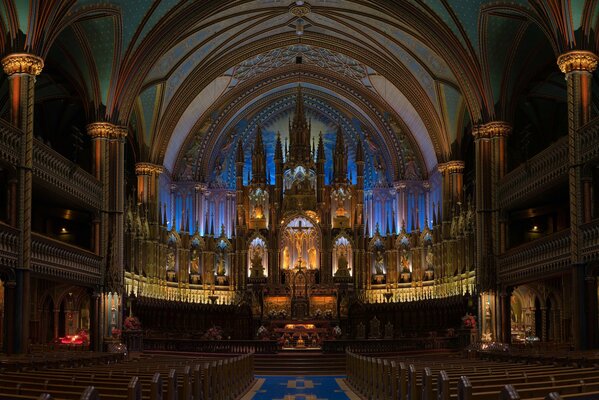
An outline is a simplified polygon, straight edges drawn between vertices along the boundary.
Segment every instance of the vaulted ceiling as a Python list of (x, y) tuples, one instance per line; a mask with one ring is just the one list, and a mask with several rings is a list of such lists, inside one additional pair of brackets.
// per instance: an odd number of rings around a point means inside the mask
[[(136, 160), (163, 164), (172, 174), (183, 179), (205, 179), (219, 161), (224, 146), (232, 139), (249, 142), (256, 125), (288, 112), (293, 100), (293, 89), (299, 82), (308, 89), (308, 109), (327, 123), (344, 121), (346, 134), (384, 150), (382, 155), (393, 179), (401, 179), (406, 160), (414, 159), (423, 178), (439, 163), (460, 157), (459, 149), (467, 126), (494, 120), (514, 121), (521, 110), (534, 108), (528, 103), (524, 107), (521, 98), (565, 101), (564, 86), (555, 62), (558, 55), (572, 48), (596, 50), (599, 0), (407, 0), (399, 1), (367, 0), (207, 0), (203, 1), (147, 0), (45, 0), (41, 1), (5, 0), (0, 7), (0, 47), (3, 53), (30, 52), (45, 58), (46, 66), (36, 89), (37, 101), (67, 97), (79, 98), (88, 122), (103, 120), (130, 126), (130, 141)], [(240, 120), (248, 121), (249, 127), (239, 130)]]

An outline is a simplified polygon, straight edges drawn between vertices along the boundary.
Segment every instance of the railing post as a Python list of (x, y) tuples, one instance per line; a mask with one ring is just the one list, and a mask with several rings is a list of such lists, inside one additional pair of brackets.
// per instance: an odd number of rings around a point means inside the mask
[(150, 399), (153, 400), (162, 400), (163, 396), (163, 391), (162, 380), (161, 376), (159, 372), (156, 372), (153, 376), (151, 382)]
[(408, 387), (407, 396), (408, 394), (407, 400), (417, 400), (417, 375), (415, 366), (411, 363), (408, 368)]
[(133, 376), (130, 381), (128, 385), (127, 392), (127, 399), (130, 400), (141, 400), (142, 396), (141, 385), (137, 376)]
[(437, 380), (437, 400), (450, 400), (449, 382), (449, 378), (445, 370), (440, 370)]
[(509, 385), (505, 385), (501, 391), (500, 395), (500, 399), (503, 400), (520, 400), (520, 397), (516, 389), (510, 384)]
[(177, 400), (177, 390), (178, 392), (177, 383), (177, 374), (175, 369), (171, 369), (169, 372), (168, 376), (167, 395), (167, 400)]
[(469, 380), (466, 376), (461, 376), (458, 382), (458, 400), (471, 400), (472, 398), (472, 387)]
[(88, 386), (81, 395), (80, 400), (100, 400), (100, 398), (96, 389), (92, 386)]
[(401, 362), (400, 361), (399, 368), (399, 384), (400, 396), (400, 400), (406, 400), (408, 395), (407, 382), (407, 378), (408, 372), (405, 363)]
[(431, 369), (429, 367), (425, 367), (423, 372), (422, 379), (422, 393), (421, 400), (433, 400), (433, 382)]
[(191, 376), (191, 370), (190, 366), (185, 366), (183, 372), (182, 376), (183, 382), (183, 400), (191, 400), (192, 398)]
[(196, 400), (201, 400), (202, 398), (202, 376), (201, 365), (199, 364), (195, 364), (193, 370), (193, 399)]

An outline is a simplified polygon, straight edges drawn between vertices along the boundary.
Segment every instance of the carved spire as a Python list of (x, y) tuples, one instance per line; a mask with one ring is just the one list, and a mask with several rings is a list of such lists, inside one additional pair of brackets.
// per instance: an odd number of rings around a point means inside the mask
[(320, 132), (319, 137), (317, 148), (317, 161), (322, 161), (323, 163), (326, 159), (322, 132)]
[(266, 184), (266, 152), (263, 141), (261, 128), (259, 125), (257, 129), (255, 144), (254, 146), (254, 150), (252, 153), (252, 183), (257, 184)]
[(336, 137), (336, 142), (335, 149), (333, 157), (334, 166), (334, 183), (346, 183), (347, 179), (347, 152), (344, 140), (342, 131), (341, 126), (338, 126)]
[(283, 159), (283, 154), (282, 145), (281, 141), (280, 132), (277, 132), (276, 142), (275, 146), (274, 159), (275, 161), (279, 160), (282, 161)]
[(298, 85), (298, 90), (296, 100), (295, 112), (290, 126), (289, 139), (289, 152), (288, 157), (293, 162), (306, 163), (310, 161), (310, 126), (307, 121), (304, 109), (302, 90), (301, 85)]

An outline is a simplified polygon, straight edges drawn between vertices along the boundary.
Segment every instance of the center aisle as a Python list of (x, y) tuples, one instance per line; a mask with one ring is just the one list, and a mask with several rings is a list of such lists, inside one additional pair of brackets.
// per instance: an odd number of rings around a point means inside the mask
[(344, 376), (256, 376), (257, 382), (254, 386), (241, 400), (352, 400), (359, 400), (359, 397), (352, 392), (343, 381)]

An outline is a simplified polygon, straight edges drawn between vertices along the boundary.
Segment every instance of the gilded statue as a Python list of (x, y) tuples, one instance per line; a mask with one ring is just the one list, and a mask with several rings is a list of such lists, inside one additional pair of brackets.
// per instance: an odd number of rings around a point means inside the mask
[(384, 273), (384, 256), (381, 250), (379, 248), (376, 253), (375, 260), (375, 271), (376, 275), (383, 275)]
[(350, 276), (349, 272), (348, 263), (347, 257), (345, 253), (341, 253), (338, 258), (337, 263), (337, 271), (335, 272), (335, 276), (338, 277), (348, 277)]
[(226, 270), (225, 265), (224, 255), (220, 256), (218, 261), (216, 274), (220, 276), (224, 276), (226, 274)]
[(262, 263), (262, 256), (260, 250), (255, 250), (253, 253), (251, 260), (251, 277), (255, 278), (259, 278), (264, 276), (264, 269)]
[(289, 250), (287, 246), (286, 245), (283, 251), (283, 268), (285, 269), (289, 269), (291, 263)]
[(410, 267), (408, 258), (404, 252), (401, 256), (401, 260), (400, 261), (402, 268), (402, 272), (410, 272)]
[(167, 255), (166, 269), (169, 270), (175, 270), (175, 256), (174, 252), (170, 251)]
[(309, 249), (308, 254), (309, 262), (308, 267), (311, 268), (316, 268), (317, 264), (317, 252), (315, 248), (313, 247)]

